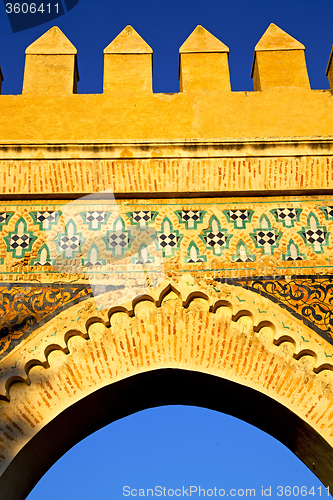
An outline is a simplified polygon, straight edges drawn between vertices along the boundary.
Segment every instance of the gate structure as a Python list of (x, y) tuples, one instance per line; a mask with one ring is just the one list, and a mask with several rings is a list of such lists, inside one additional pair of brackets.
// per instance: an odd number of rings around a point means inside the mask
[[(162, 404), (193, 404), (223, 411), (245, 420), (270, 433), (291, 449), (326, 485), (333, 487), (333, 271), (333, 99), (331, 90), (310, 90), (303, 45), (272, 24), (256, 46), (252, 70), (254, 92), (231, 92), (227, 47), (199, 25), (180, 48), (180, 92), (173, 95), (152, 93), (152, 50), (131, 27), (127, 27), (104, 51), (104, 92), (97, 95), (76, 95), (78, 75), (76, 49), (56, 26), (27, 48), (22, 96), (0, 95), (0, 231), (0, 312), (0, 499), (22, 500), (46, 471), (71, 446), (101, 426), (136, 411)], [(333, 69), (330, 58), (327, 73), (333, 87)]]

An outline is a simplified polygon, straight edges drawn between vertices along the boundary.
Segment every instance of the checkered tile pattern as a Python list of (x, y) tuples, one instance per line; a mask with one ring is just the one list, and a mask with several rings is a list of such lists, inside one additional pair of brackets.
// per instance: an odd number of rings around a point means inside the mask
[(236, 227), (244, 227), (244, 223), (248, 221), (249, 219), (249, 214), (248, 210), (240, 209), (230, 210), (228, 212), (230, 220), (234, 222)]
[(219, 246), (221, 247), (225, 245), (228, 239), (228, 236), (224, 233), (220, 231), (216, 233), (211, 232), (207, 234), (204, 238), (208, 246), (214, 247), (215, 246)]
[(66, 252), (70, 250), (74, 252), (78, 251), (80, 245), (80, 241), (79, 237), (74, 235), (70, 237), (66, 235), (60, 238), (59, 247), (61, 251)]
[(199, 257), (196, 259), (189, 259), (188, 258), (187, 263), (200, 263), (205, 261), (201, 258)]
[(94, 263), (89, 261), (85, 261), (85, 264), (84, 262), (85, 267), (101, 266), (102, 264), (101, 262), (97, 261)]
[(176, 233), (165, 234), (163, 233), (159, 235), (159, 243), (162, 248), (165, 249), (168, 247), (173, 248), (176, 246), (179, 239), (179, 238)]
[(323, 230), (319, 228), (315, 230), (309, 229), (308, 228), (305, 232), (305, 236), (307, 243), (314, 244), (312, 245), (317, 244), (321, 245), (321, 244), (325, 243), (327, 232), (323, 231)]
[(54, 211), (40, 211), (36, 213), (36, 219), (38, 223), (43, 224), (43, 228), (46, 229), (48, 228), (50, 224), (55, 223), (58, 215), (58, 212)]
[(98, 223), (105, 222), (106, 215), (104, 211), (89, 211), (85, 213), (85, 216), (86, 222), (92, 223), (91, 224), (93, 228), (98, 227)]
[(277, 241), (278, 237), (279, 236), (270, 230), (261, 230), (257, 232), (256, 236), (257, 244), (261, 246), (263, 246), (267, 244), (271, 246), (275, 245)]
[(136, 259), (135, 264), (140, 265), (153, 263), (151, 262), (153, 261), (148, 258), (146, 259), (141, 259), (143, 258), (137, 260)]
[(45, 262), (37, 261), (34, 262), (34, 266), (39, 265), (44, 266), (48, 266), (52, 265), (51, 261), (46, 260)]
[(253, 259), (250, 257), (242, 258), (240, 257), (234, 260), (236, 261), (233, 262), (253, 262)]
[(152, 216), (151, 211), (136, 211), (132, 212), (132, 217), (133, 221), (140, 224), (140, 226), (144, 225), (152, 220)]
[(109, 235), (108, 242), (110, 247), (114, 249), (114, 254), (117, 256), (123, 255), (125, 249), (128, 245), (129, 243), (129, 239), (126, 233), (121, 231), (115, 231)]
[(291, 226), (293, 221), (297, 220), (297, 213), (296, 209), (292, 208), (277, 208), (276, 211), (278, 220), (284, 222), (286, 226)]
[(10, 241), (10, 248), (17, 251), (18, 247), (24, 250), (28, 247), (32, 238), (30, 238), (28, 234), (18, 235), (20, 234), (15, 234), (11, 236)]
[(199, 210), (184, 210), (180, 211), (180, 217), (181, 221), (186, 223), (187, 221), (188, 227), (195, 227), (196, 223), (200, 221), (201, 215), (201, 211)]
[[(333, 218), (333, 206), (327, 206), (326, 208), (327, 214), (329, 218)], [(1, 220), (0, 222), (1, 224)]]
[(0, 215), (0, 225), (3, 224), (5, 224), (7, 220), (8, 219), (10, 214), (9, 214), (5, 212), (1, 212)]

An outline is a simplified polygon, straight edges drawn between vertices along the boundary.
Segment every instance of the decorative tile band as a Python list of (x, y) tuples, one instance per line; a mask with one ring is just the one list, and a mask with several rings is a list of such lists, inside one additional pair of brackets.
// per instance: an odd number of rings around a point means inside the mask
[(32, 281), (37, 280), (66, 282), (70, 277), (71, 281), (84, 283), (104, 281), (121, 274), (134, 279), (143, 264), (152, 273), (157, 267), (165, 272), (200, 272), (200, 276), (217, 272), (231, 278), (240, 277), (303, 274), (329, 274), (333, 267), (333, 199), (329, 197), (310, 197), (298, 199), (294, 198), (253, 198), (223, 199), (165, 200), (138, 202), (107, 200), (99, 201), (83, 198), (74, 202), (12, 202), (0, 204), (0, 272), (4, 281)]
[(231, 198), (208, 199), (127, 201), (81, 199), (66, 203), (62, 201), (44, 202), (0, 202), (0, 260), (1, 292), (0, 307), (2, 312), (0, 356), (8, 352), (35, 329), (61, 310), (91, 295), (97, 286), (102, 290), (138, 289), (147, 285), (154, 287), (166, 277), (178, 279), (181, 274), (187, 273), (198, 279), (222, 281), (246, 287), (276, 301), (326, 339), (332, 341), (331, 295), (333, 268), (333, 198), (326, 196), (302, 198)]

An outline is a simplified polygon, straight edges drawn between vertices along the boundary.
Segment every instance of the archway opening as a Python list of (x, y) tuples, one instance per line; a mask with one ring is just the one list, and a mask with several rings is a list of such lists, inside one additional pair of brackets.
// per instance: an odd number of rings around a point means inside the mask
[(294, 496), (303, 494), (328, 497), (326, 490), (320, 481), (294, 454), (278, 441), (254, 426), (229, 415), (204, 408), (178, 405), (158, 407), (141, 411), (114, 422), (87, 437), (62, 456), (43, 477), (28, 496), (27, 500), (60, 500), (89, 500), (93, 498), (104, 500), (139, 497), (139, 498), (178, 497), (186, 498), (187, 494), (194, 498), (231, 496), (256, 498), (270, 495), (276, 499), (278, 494), (291, 492)]
[(3, 475), (1, 481), (1, 492), (6, 500), (17, 500), (26, 497), (45, 472), (64, 454), (73, 446), (84, 438), (107, 424), (131, 414), (152, 407), (168, 405), (183, 405), (204, 407), (234, 416), (251, 424), (273, 436), (285, 445), (305, 463), (325, 485), (332, 488), (333, 466), (333, 452), (329, 445), (307, 424), (285, 407), (265, 395), (245, 386), (214, 376), (192, 371), (177, 369), (158, 369), (132, 376), (98, 390), (69, 407), (48, 424), (39, 432), (22, 448)]

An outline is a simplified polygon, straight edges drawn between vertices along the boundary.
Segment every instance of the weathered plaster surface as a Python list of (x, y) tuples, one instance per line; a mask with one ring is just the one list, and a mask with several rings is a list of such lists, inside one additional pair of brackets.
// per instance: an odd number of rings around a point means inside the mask
[[(28, 48), (22, 96), (0, 96), (0, 304), (2, 315), (0, 330), (0, 499), (22, 499), (44, 472), (65, 450), (104, 422), (103, 406), (95, 402), (100, 390), (122, 387), (117, 407), (122, 407), (134, 378), (146, 374), (159, 381), (158, 369), (212, 376), (206, 390), (213, 391), (213, 380), (234, 382), (253, 412), (229, 410), (254, 423), (284, 441), (327, 484), (332, 484), (333, 428), (332, 391), (332, 327), (333, 115), (332, 90), (310, 90), (303, 45), (272, 24), (256, 47), (253, 68), (254, 92), (231, 92), (228, 64), (228, 47), (199, 26), (180, 49), (180, 93), (155, 95), (152, 91), (152, 50), (130, 26), (105, 49), (104, 93), (97, 95), (76, 95), (78, 75), (76, 49), (57, 28), (53, 28)], [(84, 429), (82, 418), (76, 432), (67, 416), (82, 404), (87, 409), (94, 400), (97, 408)], [(256, 402), (259, 395), (265, 408), (281, 408), (270, 415), (270, 427), (262, 419)], [(63, 426), (68, 433), (61, 446), (53, 441), (54, 429)], [(194, 398), (192, 403), (221, 408)], [(138, 409), (125, 404), (124, 415)], [(42, 435), (53, 445), (44, 449)], [(36, 458), (34, 464), (25, 458), (33, 453)], [(160, 398), (145, 404), (164, 404)], [(24, 481), (14, 481), (25, 470)], [(275, 431), (285, 421), (285, 431)], [(327, 70), (331, 82), (331, 58)]]

